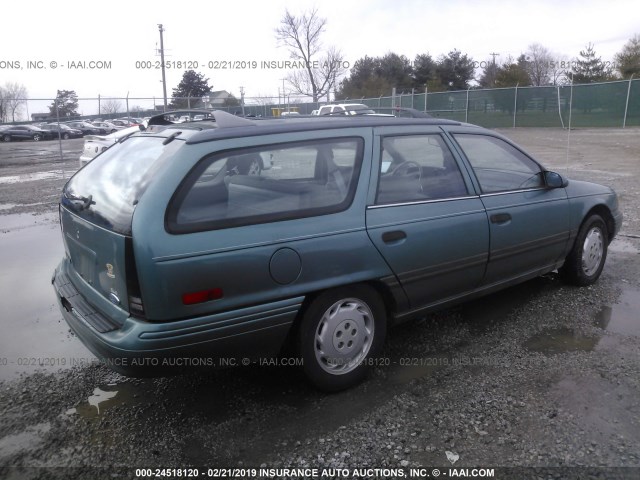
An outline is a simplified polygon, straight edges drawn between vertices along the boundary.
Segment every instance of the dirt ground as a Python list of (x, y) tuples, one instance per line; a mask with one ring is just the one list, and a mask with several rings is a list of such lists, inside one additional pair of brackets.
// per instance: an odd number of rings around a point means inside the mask
[[(61, 161), (59, 142), (0, 143), (0, 263), (4, 266), (0, 278), (5, 330), (0, 345), (0, 478), (144, 478), (152, 474), (170, 478), (187, 475), (174, 469), (199, 468), (197, 477), (242, 478), (321, 478), (322, 469), (345, 469), (326, 473), (323, 478), (358, 478), (386, 478), (408, 476), (416, 468), (415, 478), (471, 476), (473, 469), (495, 469), (493, 478), (640, 478), (640, 186), (640, 129), (572, 129), (499, 129), (548, 167), (572, 178), (610, 185), (616, 189), (625, 218), (620, 235), (612, 242), (603, 275), (595, 285), (585, 288), (568, 287), (552, 274), (391, 330), (381, 363), (361, 386), (329, 396), (309, 388), (296, 368), (286, 365), (257, 366), (168, 378), (139, 380), (119, 376), (93, 360), (66, 328), (51, 299), (50, 272), (62, 252), (55, 212), (61, 187), (77, 167), (83, 140), (63, 141)], [(12, 359), (45, 356), (85, 358), (70, 368), (17, 368)], [(21, 283), (31, 285), (34, 295), (15, 288), (23, 271), (33, 274)], [(291, 473), (291, 468), (308, 470)]]

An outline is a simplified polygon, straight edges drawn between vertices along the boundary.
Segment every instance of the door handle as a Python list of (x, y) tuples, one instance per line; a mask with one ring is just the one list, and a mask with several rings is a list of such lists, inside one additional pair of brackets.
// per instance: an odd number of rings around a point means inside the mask
[(512, 218), (510, 214), (506, 213), (498, 213), (500, 214), (495, 214), (490, 216), (490, 219), (491, 223), (498, 224), (503, 224), (508, 223), (511, 219)]
[(383, 242), (389, 244), (398, 242), (405, 239), (407, 236), (405, 232), (400, 230), (396, 230), (398, 231), (391, 231), (385, 232), (382, 234), (382, 238)]

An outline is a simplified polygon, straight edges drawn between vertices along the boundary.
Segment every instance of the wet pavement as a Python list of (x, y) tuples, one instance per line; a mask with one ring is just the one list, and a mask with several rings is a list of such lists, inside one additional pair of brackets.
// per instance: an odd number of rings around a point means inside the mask
[(60, 231), (55, 215), (35, 216), (27, 214), (0, 216), (0, 263), (2, 270), (0, 277), (0, 305), (2, 305), (3, 333), (0, 337), (0, 348), (3, 363), (0, 367), (0, 381), (14, 378), (21, 373), (32, 373), (37, 370), (55, 371), (68, 368), (80, 361), (91, 361), (91, 355), (69, 331), (59, 312), (51, 282), (51, 275), (64, 253)]

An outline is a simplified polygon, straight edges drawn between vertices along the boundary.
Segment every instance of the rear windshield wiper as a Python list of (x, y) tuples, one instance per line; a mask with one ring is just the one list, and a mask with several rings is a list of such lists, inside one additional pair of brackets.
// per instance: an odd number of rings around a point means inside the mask
[(92, 199), (92, 194), (87, 197), (81, 196), (76, 196), (65, 192), (64, 194), (66, 198), (73, 202), (81, 202), (79, 206), (79, 210), (84, 210), (88, 208), (95, 203)]

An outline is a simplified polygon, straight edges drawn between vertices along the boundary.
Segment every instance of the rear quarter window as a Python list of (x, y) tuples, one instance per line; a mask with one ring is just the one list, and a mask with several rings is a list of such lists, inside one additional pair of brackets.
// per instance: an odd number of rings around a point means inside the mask
[(172, 233), (185, 233), (329, 214), (347, 209), (353, 200), (362, 160), (363, 141), (360, 137), (318, 140), (266, 146), (222, 152), (204, 158), (187, 176), (174, 195), (167, 213), (167, 230)]

